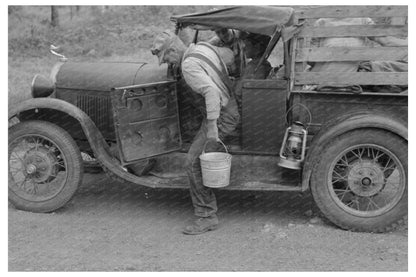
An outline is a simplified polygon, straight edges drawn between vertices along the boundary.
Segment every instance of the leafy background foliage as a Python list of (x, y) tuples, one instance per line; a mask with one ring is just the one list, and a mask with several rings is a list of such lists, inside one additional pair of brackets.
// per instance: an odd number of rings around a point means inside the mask
[(75, 6), (58, 6), (59, 20), (59, 26), (51, 27), (51, 6), (9, 6), (8, 15), (8, 33), (9, 79), (8, 100), (9, 105), (13, 105), (18, 102), (30, 97), (30, 84), (34, 74), (40, 74), (48, 76), (52, 67), (58, 60), (49, 53), (49, 46), (53, 44), (61, 47), (61, 51), (72, 61), (133, 61), (156, 62), (155, 58), (149, 53), (150, 46), (156, 34), (166, 29), (174, 30), (174, 25), (170, 20), (171, 15), (206, 11), (215, 7), (212, 6), (80, 6), (78, 13)]
[(174, 25), (169, 19), (171, 15), (206, 11), (214, 7), (206, 6), (81, 6), (78, 13), (73, 5), (71, 14), (71, 7), (67, 6), (58, 7), (60, 26), (52, 27), (50, 23), (50, 6), (10, 6), (9, 11), (9, 57), (18, 54), (33, 57), (41, 57), (48, 54), (48, 48), (51, 43), (62, 46), (68, 56), (77, 56), (89, 54), (98, 57), (117, 55), (131, 55), (142, 49), (148, 50), (155, 35), (165, 29), (173, 29)]

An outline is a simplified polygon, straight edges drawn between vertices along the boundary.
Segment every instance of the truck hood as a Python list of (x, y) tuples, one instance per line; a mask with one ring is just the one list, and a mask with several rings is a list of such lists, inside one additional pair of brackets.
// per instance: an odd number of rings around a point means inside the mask
[(150, 64), (138, 62), (97, 62), (85, 63), (67, 62), (61, 66), (57, 75), (56, 76), (56, 89), (63, 89), (90, 90), (104, 91), (108, 91), (116, 87), (136, 85), (170, 80), (167, 76), (167, 65)]

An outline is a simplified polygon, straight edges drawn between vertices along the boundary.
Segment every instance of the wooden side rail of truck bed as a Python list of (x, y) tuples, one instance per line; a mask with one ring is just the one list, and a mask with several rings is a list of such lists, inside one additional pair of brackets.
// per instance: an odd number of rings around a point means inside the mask
[[(373, 43), (364, 47), (351, 47), (347, 46), (337, 47), (320, 47), (315, 43), (317, 39), (328, 38), (336, 38), (359, 37), (365, 39), (369, 37), (382, 37), (389, 36), (403, 38), (408, 37), (408, 27), (407, 22), (408, 10), (407, 6), (321, 6), (297, 11), (296, 18), (299, 24), (303, 22), (303, 28), (294, 40), (291, 46), (292, 63), (291, 68), (291, 90), (302, 90), (302, 85), (408, 85), (408, 72), (312, 72), (306, 71), (307, 65), (319, 62), (372, 61), (407, 61), (408, 46), (384, 47)], [(316, 26), (314, 23), (320, 18), (340, 19), (345, 18), (370, 18), (376, 24), (363, 25)]]

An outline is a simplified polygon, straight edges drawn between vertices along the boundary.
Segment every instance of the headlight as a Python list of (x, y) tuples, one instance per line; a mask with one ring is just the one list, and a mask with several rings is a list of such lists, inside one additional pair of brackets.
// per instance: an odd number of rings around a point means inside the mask
[(56, 76), (64, 62), (60, 62), (56, 64), (55, 64), (52, 69), (49, 78), (41, 75), (37, 75), (33, 78), (32, 82), (31, 91), (33, 97), (36, 98), (43, 97), (47, 97), (51, 95), (54, 91), (55, 89), (56, 80)]
[(50, 95), (54, 92), (55, 86), (51, 79), (41, 75), (35, 75), (35, 76), (32, 81), (31, 89), (31, 93), (33, 98), (46, 97)]

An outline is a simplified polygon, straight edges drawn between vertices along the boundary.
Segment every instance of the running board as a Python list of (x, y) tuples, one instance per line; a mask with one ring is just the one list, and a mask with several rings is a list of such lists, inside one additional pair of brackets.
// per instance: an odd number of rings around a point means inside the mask
[[(241, 182), (243, 183), (232, 182), (229, 186), (221, 188), (216, 189), (223, 190), (228, 190), (233, 191), (231, 190), (246, 191), (302, 191), (302, 187), (299, 183), (292, 186), (290, 185), (283, 185), (275, 183), (269, 183), (250, 181), (252, 182)], [(174, 179), (162, 179), (154, 176), (152, 180), (155, 184), (154, 188), (160, 188), (183, 189), (189, 189), (188, 181), (187, 177), (183, 177)]]
[[(301, 171), (291, 170), (282, 168), (277, 165), (278, 160), (278, 156), (237, 155), (233, 155), (232, 165), (231, 169), (230, 186), (218, 189), (225, 190), (265, 191), (302, 191), (301, 182)], [(145, 178), (153, 188), (178, 188), (185, 189), (189, 188), (188, 179), (185, 169), (186, 153), (177, 152), (157, 157), (156, 158), (156, 164), (148, 176), (142, 176), (139, 178)]]

